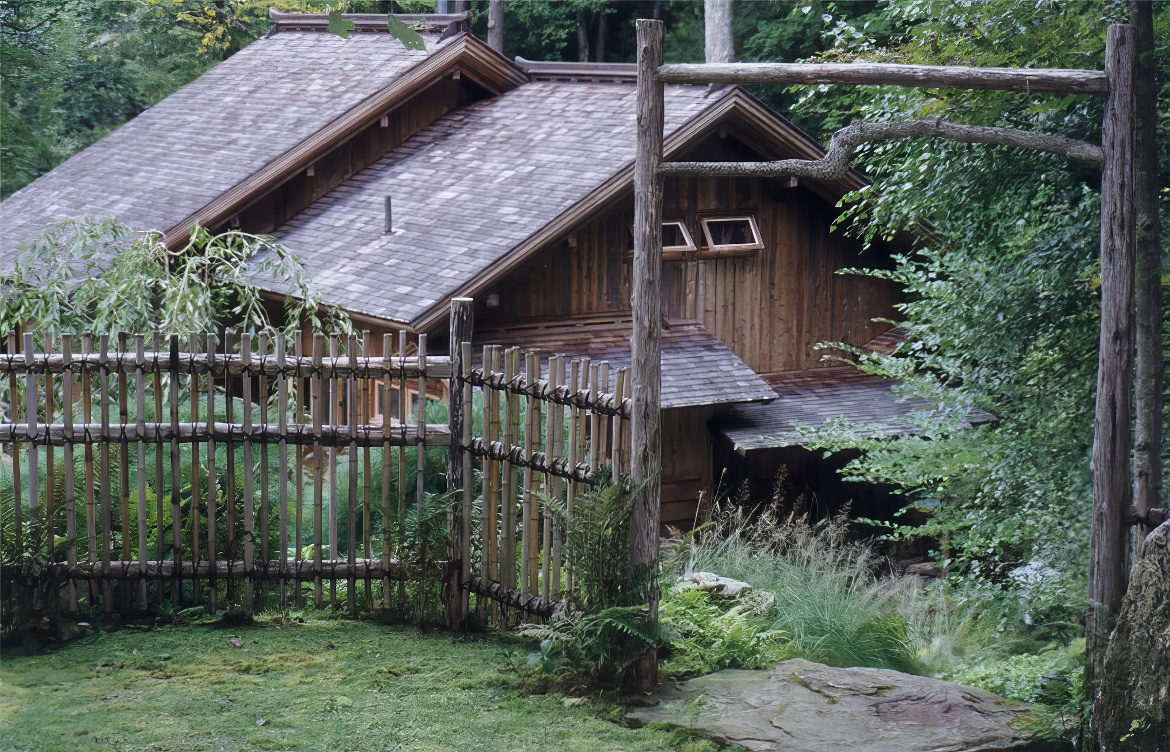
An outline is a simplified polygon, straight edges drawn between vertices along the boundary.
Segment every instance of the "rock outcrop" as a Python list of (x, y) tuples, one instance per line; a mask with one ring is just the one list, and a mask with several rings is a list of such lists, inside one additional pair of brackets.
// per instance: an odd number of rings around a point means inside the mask
[(1146, 538), (1106, 652), (1099, 699), (1095, 706), (1094, 718), (1102, 750), (1134, 752), (1170, 752), (1170, 521), (1159, 526)]
[(754, 752), (840, 752), (848, 749), (869, 752), (982, 752), (1031, 749), (1033, 739), (1018, 726), (1027, 706), (1010, 703), (989, 692), (890, 670), (862, 668), (835, 668), (798, 659), (781, 662), (769, 671), (726, 670), (678, 684), (663, 685), (655, 694), (660, 704), (630, 712), (630, 720), (644, 724), (664, 722), (697, 730), (723, 745), (737, 744)]

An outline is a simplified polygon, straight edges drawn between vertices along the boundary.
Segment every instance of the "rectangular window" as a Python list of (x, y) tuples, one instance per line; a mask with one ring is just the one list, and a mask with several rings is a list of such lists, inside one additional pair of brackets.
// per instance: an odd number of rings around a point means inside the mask
[(705, 251), (720, 252), (754, 251), (764, 248), (759, 230), (754, 217), (748, 216), (739, 217), (712, 217), (700, 219), (706, 243)]
[[(684, 258), (689, 254), (693, 254), (699, 250), (693, 239), (689, 230), (683, 221), (671, 221), (662, 223), (662, 230), (663, 260), (676, 260)], [(627, 258), (632, 258), (633, 234), (635, 229), (631, 227), (630, 250), (626, 252)]]

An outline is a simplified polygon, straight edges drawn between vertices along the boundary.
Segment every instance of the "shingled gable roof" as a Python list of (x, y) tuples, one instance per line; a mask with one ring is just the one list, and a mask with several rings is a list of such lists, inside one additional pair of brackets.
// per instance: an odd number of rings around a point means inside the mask
[[(372, 319), (403, 323), (418, 330), (429, 329), (444, 319), (448, 300), (455, 295), (477, 295), (593, 213), (632, 190), (635, 88), (621, 69), (612, 77), (628, 81), (597, 82), (607, 71), (592, 71), (580, 81), (553, 65), (524, 63), (535, 80), (513, 90), (445, 115), (330, 192), (275, 232), (280, 240), (305, 259), (321, 299)], [(666, 86), (666, 157), (679, 156), (718, 126), (731, 120), (773, 151), (812, 159), (824, 153), (812, 138), (738, 88), (715, 90), (694, 86)], [(837, 196), (864, 183), (859, 174), (853, 173), (827, 190)], [(394, 232), (384, 233), (384, 197), (392, 198)]]
[(444, 40), (437, 33), (424, 33), (426, 51), (409, 51), (387, 33), (355, 33), (346, 39), (321, 31), (285, 31), (278, 22), (277, 32), (252, 44), (0, 203), (0, 273), (10, 271), (18, 250), (56, 221), (87, 216), (113, 217), (137, 229), (163, 232), (169, 245), (183, 242), (192, 224), (219, 225), (243, 207), (433, 81), (457, 68), (495, 94), (526, 81), (523, 72), (466, 32)]

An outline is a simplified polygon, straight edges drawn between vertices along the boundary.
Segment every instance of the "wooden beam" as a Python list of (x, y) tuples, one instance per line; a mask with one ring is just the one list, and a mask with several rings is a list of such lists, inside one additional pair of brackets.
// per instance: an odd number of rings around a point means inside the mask
[(724, 83), (729, 84), (764, 83), (810, 85), (830, 84), (889, 85), (916, 87), (1092, 94), (1104, 94), (1107, 90), (1106, 74), (1102, 71), (1075, 69), (986, 68), (958, 66), (930, 66), (861, 62), (857, 63), (768, 63), (676, 64), (660, 66), (656, 72), (661, 83), (684, 84)]
[[(651, 622), (657, 620), (658, 598), (657, 574), (660, 518), (661, 450), (661, 222), (664, 180), (658, 171), (663, 158), (664, 92), (663, 83), (655, 75), (663, 60), (664, 31), (661, 20), (638, 19), (637, 24), (638, 77), (636, 106), (637, 122), (637, 143), (634, 176), (635, 210), (631, 354), (632, 360), (632, 473), (637, 495), (631, 523), (629, 557), (631, 584), (646, 589)], [(647, 691), (657, 685), (657, 659), (652, 650), (638, 662), (636, 684)]]
[(449, 519), (449, 560), (459, 563), (457, 586), (448, 589), (447, 615), (449, 627), (457, 631), (465, 629), (468, 615), (468, 597), (463, 585), (470, 578), (470, 522), (473, 490), (468, 482), (470, 475), (464, 471), (472, 465), (462, 449), (471, 421), (469, 406), (464, 398), (465, 389), (462, 378), (470, 369), (470, 364), (463, 359), (470, 356), (469, 344), (472, 340), (474, 303), (472, 298), (458, 297), (451, 300), (450, 309), (448, 348), (452, 366), (449, 381), (449, 418), (450, 444), (447, 467), (449, 490), (452, 498)]
[(1104, 163), (1101, 194), (1101, 311), (1099, 357), (1092, 461), (1094, 488), (1094, 503), (1090, 546), (1088, 646), (1092, 663), (1099, 663), (1125, 592), (1130, 561), (1128, 515), (1132, 491), (1130, 465), (1131, 438), (1130, 425), (1132, 374), (1135, 352), (1134, 308), (1136, 243), (1134, 197), (1135, 119), (1134, 83), (1136, 36), (1133, 25), (1111, 25), (1107, 30), (1106, 61), (1110, 93), (1106, 99), (1103, 126)]

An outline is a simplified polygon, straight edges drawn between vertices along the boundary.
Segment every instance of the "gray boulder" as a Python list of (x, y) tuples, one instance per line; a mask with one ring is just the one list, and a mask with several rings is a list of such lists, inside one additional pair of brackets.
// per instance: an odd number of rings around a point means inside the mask
[(643, 724), (662, 722), (693, 729), (724, 745), (737, 744), (753, 752), (840, 752), (845, 749), (872, 752), (983, 752), (1030, 749), (1034, 740), (1018, 726), (1028, 707), (1006, 701), (992, 693), (938, 680), (881, 669), (859, 668), (834, 668), (799, 659), (782, 662), (769, 671), (726, 670), (678, 684), (662, 685), (656, 692), (657, 706), (636, 709), (629, 714), (630, 721)]

